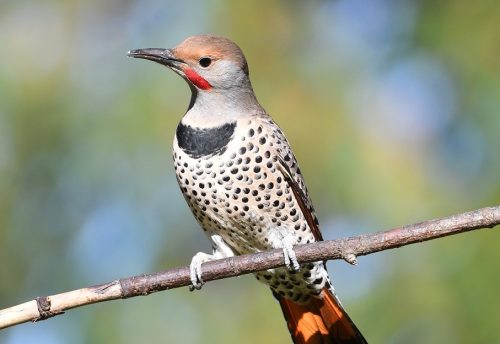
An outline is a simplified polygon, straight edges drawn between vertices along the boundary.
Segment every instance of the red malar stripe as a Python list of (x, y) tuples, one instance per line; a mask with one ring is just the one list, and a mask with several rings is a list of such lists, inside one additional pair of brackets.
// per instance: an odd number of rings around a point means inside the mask
[(210, 90), (212, 87), (208, 81), (202, 77), (192, 69), (187, 67), (184, 71), (184, 72), (187, 78), (196, 86), (201, 89), (206, 90)]

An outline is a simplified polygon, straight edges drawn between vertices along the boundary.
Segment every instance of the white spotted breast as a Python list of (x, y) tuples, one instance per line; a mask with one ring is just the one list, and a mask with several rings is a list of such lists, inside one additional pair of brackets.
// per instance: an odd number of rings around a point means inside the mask
[[(314, 242), (315, 238), (279, 165), (284, 164), (305, 196), (305, 201), (315, 217), (299, 167), (286, 139), (280, 129), (269, 116), (260, 115), (241, 119), (213, 128), (196, 128), (180, 123), (174, 141), (174, 163), (177, 179), (188, 204), (197, 220), (208, 235), (217, 234), (238, 254), (251, 253), (275, 248), (271, 235), (276, 232), (294, 236), (296, 244)], [(304, 295), (303, 290), (321, 290), (327, 283), (322, 263), (313, 263), (305, 266), (300, 276), (293, 276), (285, 269), (277, 269), (270, 273), (258, 273), (257, 278), (271, 286), (275, 292), (292, 293), (291, 298), (300, 299)], [(307, 289), (308, 284), (316, 287)], [(293, 277), (294, 285), (289, 277)]]

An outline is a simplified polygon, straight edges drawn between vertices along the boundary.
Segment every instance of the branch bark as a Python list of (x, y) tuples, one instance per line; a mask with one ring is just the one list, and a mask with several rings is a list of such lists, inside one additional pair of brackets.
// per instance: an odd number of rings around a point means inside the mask
[[(343, 259), (352, 264), (356, 264), (356, 257), (402, 246), (483, 228), (492, 228), (500, 223), (500, 206), (490, 207), (439, 219), (432, 220), (396, 228), (390, 230), (335, 240), (318, 242), (294, 247), (298, 261), (302, 263), (326, 260)], [(150, 294), (156, 292), (190, 285), (189, 267), (181, 267), (157, 273), (146, 274), (125, 278), (102, 284), (50, 296), (42, 296), (35, 299), (0, 311), (0, 329), (30, 321), (35, 322), (59, 315), (70, 309), (99, 302)], [(284, 265), (283, 251), (279, 249), (270, 251), (217, 260), (203, 264), (203, 280), (208, 281), (247, 274), (258, 271), (275, 268)]]

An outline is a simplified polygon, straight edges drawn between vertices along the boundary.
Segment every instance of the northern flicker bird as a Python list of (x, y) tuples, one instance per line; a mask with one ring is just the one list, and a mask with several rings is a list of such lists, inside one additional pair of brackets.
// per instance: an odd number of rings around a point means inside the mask
[(299, 265), (293, 250), (294, 245), (314, 242), (322, 239), (315, 213), (296, 159), (283, 132), (257, 101), (250, 82), (247, 62), (240, 48), (229, 39), (210, 35), (201, 35), (188, 38), (173, 49), (148, 48), (130, 51), (129, 56), (154, 61), (171, 69), (187, 81), (192, 93), (188, 109), (177, 127), (173, 145), (173, 156), (176, 175), (183, 194), (192, 212), (213, 245), (213, 254), (197, 253), (190, 264), (192, 285), (198, 289), (202, 286), (201, 264), (209, 260), (282, 248), (288, 266), (256, 273), (256, 278), (269, 286), (282, 307), (294, 343), (367, 343), (340, 304), (332, 288), (324, 262), (311, 263)]

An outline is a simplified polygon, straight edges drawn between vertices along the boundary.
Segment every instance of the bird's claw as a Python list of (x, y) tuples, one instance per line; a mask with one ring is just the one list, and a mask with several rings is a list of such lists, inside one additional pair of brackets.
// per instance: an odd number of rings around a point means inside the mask
[(289, 241), (285, 240), (283, 240), (283, 250), (285, 262), (285, 264), (289, 270), (295, 271), (299, 271), (300, 270), (300, 266), (296, 257), (295, 250), (294, 252), (293, 246)]
[(206, 262), (222, 258), (225, 258), (234, 256), (234, 253), (230, 247), (224, 242), (223, 238), (218, 235), (212, 235), (211, 238), (213, 245), (214, 250), (213, 254), (209, 254), (201, 252), (198, 252), (192, 259), (190, 265), (190, 276), (191, 284), (189, 287), (189, 291), (200, 290), (205, 283), (202, 279), (202, 264)]
[(202, 252), (198, 252), (192, 259), (190, 266), (190, 276), (191, 284), (189, 288), (190, 291), (199, 290), (201, 289), (204, 283), (202, 279), (202, 272), (201, 267), (203, 263), (213, 259), (213, 256)]

